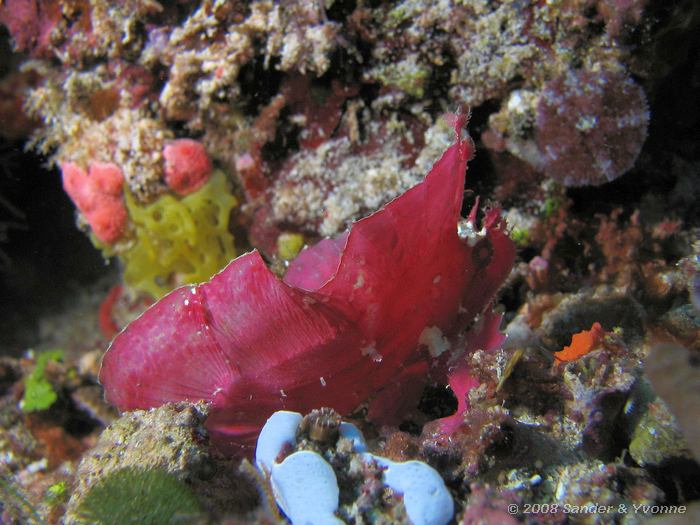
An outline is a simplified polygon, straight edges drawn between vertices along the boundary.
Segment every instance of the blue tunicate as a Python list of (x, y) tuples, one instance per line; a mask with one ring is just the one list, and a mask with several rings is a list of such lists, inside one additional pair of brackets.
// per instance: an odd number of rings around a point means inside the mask
[[(329, 463), (318, 453), (307, 450), (295, 451), (278, 464), (277, 460), (286, 445), (296, 445), (296, 432), (302, 420), (301, 413), (280, 411), (271, 416), (263, 428), (257, 442), (256, 463), (261, 471), (269, 475), (275, 498), (281, 509), (294, 525), (336, 525), (344, 523), (335, 515), (339, 502), (339, 489), (335, 472)], [(366, 452), (367, 446), (361, 431), (354, 424), (342, 422), (339, 427), (340, 437), (351, 441), (355, 452), (367, 463), (374, 463), (383, 469), (383, 483), (402, 496), (408, 517), (414, 525), (447, 525), (454, 515), (454, 502), (439, 473), (427, 464), (420, 461), (397, 462)]]
[(339, 490), (336, 476), (331, 465), (315, 452), (311, 451), (298, 451), (288, 456), (285, 460), (278, 464), (274, 464), (271, 471), (271, 483), (276, 500), (281, 509), (294, 525), (343, 525), (344, 522), (335, 516), (339, 501)]
[(364, 437), (359, 429), (355, 425), (346, 422), (342, 422), (339, 427), (339, 433), (340, 437), (351, 440), (353, 444), (353, 449), (357, 452), (366, 452), (367, 448)]
[(418, 461), (396, 462), (368, 453), (363, 454), (365, 461), (373, 461), (386, 469), (383, 474), (383, 482), (395, 491), (403, 494), (403, 501), (409, 518), (414, 525), (445, 525), (452, 519), (454, 512), (454, 502), (439, 473), (424, 462)]
[(298, 427), (302, 420), (302, 415), (296, 412), (284, 411), (277, 411), (268, 419), (259, 435), (256, 446), (255, 458), (256, 464), (260, 470), (269, 472), (278, 456), (286, 444), (292, 445), (296, 444), (296, 432)]

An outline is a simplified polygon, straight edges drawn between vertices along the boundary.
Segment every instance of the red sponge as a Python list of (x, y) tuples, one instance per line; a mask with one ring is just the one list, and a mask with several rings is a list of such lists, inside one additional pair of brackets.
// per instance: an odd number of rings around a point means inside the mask
[(63, 176), (63, 187), (87, 220), (96, 236), (99, 240), (111, 245), (123, 235), (127, 222), (128, 216), (122, 196), (122, 187), (124, 179), (121, 169), (113, 163), (91, 163), (88, 173), (74, 162), (61, 163), (61, 168)]
[(180, 195), (185, 195), (193, 192), (200, 188), (207, 181), (212, 170), (212, 165), (205, 148), (200, 142), (190, 139), (176, 139), (165, 146), (163, 150), (163, 156), (165, 160), (165, 181), (170, 188)]

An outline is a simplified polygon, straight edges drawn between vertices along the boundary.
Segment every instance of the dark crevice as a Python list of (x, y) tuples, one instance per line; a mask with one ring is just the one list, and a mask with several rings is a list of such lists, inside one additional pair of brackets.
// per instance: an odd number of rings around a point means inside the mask
[(276, 67), (280, 59), (272, 58), (267, 65), (263, 59), (259, 57), (242, 66), (238, 77), (238, 81), (241, 87), (242, 98), (244, 101), (243, 110), (250, 115), (258, 115), (259, 111), (264, 107), (279, 93), (281, 84), (284, 76)]
[(7, 228), (5, 238), (0, 240), (0, 245), (5, 263), (0, 272), (0, 332), (4, 352), (15, 355), (38, 342), (38, 323), (43, 316), (61, 311), (72, 302), (79, 289), (96, 282), (101, 277), (114, 270), (107, 266), (99, 251), (93, 247), (86, 235), (75, 227), (75, 208), (63, 190), (59, 173), (44, 167), (45, 159), (24, 151), (24, 144), (3, 142), (0, 146), (0, 197), (21, 214), (21, 218), (9, 218), (13, 214), (0, 202), (0, 224), (17, 223), (17, 227)]

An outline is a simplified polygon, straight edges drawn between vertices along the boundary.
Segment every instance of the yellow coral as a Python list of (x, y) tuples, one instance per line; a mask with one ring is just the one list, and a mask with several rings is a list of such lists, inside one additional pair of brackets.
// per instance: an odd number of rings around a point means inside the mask
[(236, 256), (234, 240), (228, 228), (231, 209), (238, 204), (237, 199), (232, 195), (225, 176), (221, 171), (215, 171), (208, 183), (199, 190), (182, 198), (166, 194), (150, 205), (138, 205), (128, 191), (126, 201), (135, 236), (133, 246), (121, 254), (125, 267), (124, 279), (129, 285), (149, 293), (157, 298), (179, 285), (204, 281), (208, 279)]

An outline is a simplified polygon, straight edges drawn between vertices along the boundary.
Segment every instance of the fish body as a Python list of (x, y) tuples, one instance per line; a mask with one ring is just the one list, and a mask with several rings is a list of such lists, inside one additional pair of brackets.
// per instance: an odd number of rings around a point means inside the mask
[(345, 415), (370, 400), (370, 417), (388, 422), (399, 416), (403, 405), (417, 400), (434, 357), (449, 349), (448, 337), (486, 308), (512, 267), (515, 252), (497, 210), (488, 211), (480, 231), (467, 236), (458, 234), (458, 225), (465, 223), (461, 211), (467, 161), (474, 151), (471, 141), (463, 138), (447, 149), (424, 180), (372, 214), (354, 223), (348, 232), (301, 251), (282, 280), (272, 273), (256, 250), (238, 257), (208, 282), (176, 289), (153, 305), (114, 339), (104, 358), (100, 376), (108, 400), (122, 410), (144, 409), (183, 400), (211, 402), (207, 425), (213, 441), (221, 450), (234, 453), (252, 445), (262, 425), (273, 412), (283, 409), (304, 413), (325, 405)]

